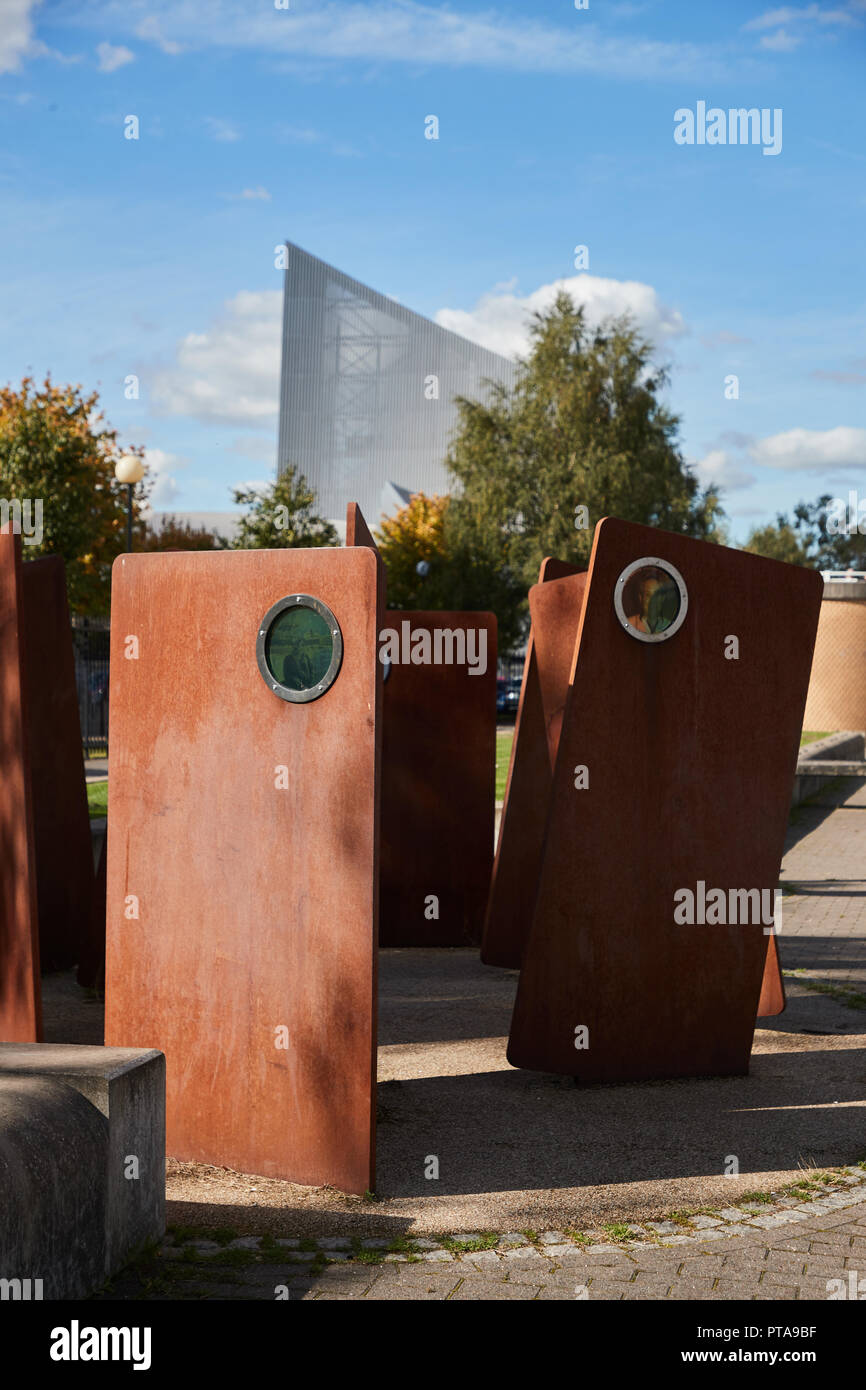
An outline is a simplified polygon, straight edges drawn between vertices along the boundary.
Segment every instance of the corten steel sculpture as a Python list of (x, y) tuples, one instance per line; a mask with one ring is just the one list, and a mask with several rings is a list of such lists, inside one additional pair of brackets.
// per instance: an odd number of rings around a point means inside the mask
[[(385, 946), (466, 946), (480, 942), (493, 854), (496, 720), (497, 625), (493, 613), (400, 611), (387, 609), (384, 629), (397, 635), (402, 659), (390, 666), (384, 688), (380, 945)], [(411, 664), (411, 650), (422, 656), (425, 643), (432, 657), (438, 652), (446, 659), (428, 664)], [(475, 658), (475, 674), (468, 659)]]
[(375, 1139), (377, 842), (381, 678), (377, 671), (378, 562), (366, 547), (127, 555), (115, 563), (113, 581), (107, 926), (106, 1039), (109, 1044), (159, 1047), (167, 1058), (167, 1152), (173, 1156), (358, 1193), (373, 1188)]
[(90, 935), (94, 885), (93, 855), (69, 613), (63, 559), (51, 556), (24, 563), (22, 570), (25, 702), (31, 772), (41, 968), (48, 971), (66, 969), (80, 961)]
[[(542, 853), (546, 819), (552, 776), (539, 682), (534, 632), (530, 630), (506, 787), (484, 925), (481, 958), (485, 964), (514, 968), (519, 967), (533, 908)], [(578, 572), (575, 566), (548, 557), (542, 564), (538, 583), (546, 583)], [(568, 649), (573, 651), (573, 638)]]
[[(478, 943), (489, 885), (494, 821), (497, 624), (493, 614), (385, 610), (385, 575), (380, 553), (356, 503), (348, 504), (345, 544), (366, 546), (375, 551), (382, 575), (379, 634), (387, 629), (399, 633), (401, 653), (405, 642), (407, 658), (390, 666), (383, 697), (382, 816), (379, 940), (381, 946), (458, 946)], [(426, 641), (434, 658), (438, 641), (445, 661), (411, 663), (412, 640), (418, 632), (418, 656)], [(477, 670), (471, 676), (465, 660), (470, 632)], [(482, 631), (486, 658), (483, 674), (477, 659)]]
[(36, 878), (31, 785), (24, 690), (24, 615), (20, 537), (7, 530), (0, 533), (0, 1040), (12, 1042), (42, 1041), (42, 1024)]
[[(587, 576), (586, 572), (535, 585), (529, 592), (529, 604), (538, 670), (538, 679), (547, 738), (552, 781), (569, 687), (575, 647), (586, 591)], [(764, 978), (758, 1008), (758, 1017), (781, 1013), (786, 1005), (775, 937), (768, 938)], [(531, 913), (526, 920), (527, 934), (531, 921)]]
[[(535, 911), (522, 963), (508, 1052), (511, 1064), (605, 1082), (684, 1076), (746, 1073), (768, 953), (767, 917), (755, 921), (750, 889), (772, 902), (779, 872), (821, 594), (820, 576), (810, 571), (614, 519), (604, 519), (596, 531), (556, 763)], [(688, 890), (696, 903), (719, 888), (741, 915), (738, 924), (674, 920)]]

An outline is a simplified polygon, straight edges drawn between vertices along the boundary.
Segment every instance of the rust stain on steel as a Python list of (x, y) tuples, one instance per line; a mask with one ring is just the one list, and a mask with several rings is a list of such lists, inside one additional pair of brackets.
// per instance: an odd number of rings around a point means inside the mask
[[(487, 658), (485, 674), (472, 675), (467, 664), (393, 664), (384, 688), (380, 945), (385, 946), (458, 946), (479, 943), (492, 865), (494, 825), (497, 638), (496, 615), (482, 612), (432, 612), (387, 610), (385, 626), (396, 631), (408, 656), (410, 635), (428, 632), (432, 648), (434, 630), (485, 633)], [(426, 901), (433, 895), (438, 899), (438, 919), (427, 917), (435, 908)]]
[(22, 565), (25, 695), (32, 788), (41, 970), (64, 970), (78, 963), (89, 937), (94, 885), (93, 856), (73, 654), (72, 633), (66, 591), (64, 562), (59, 556), (47, 556)]
[[(534, 635), (530, 630), (498, 838), (487, 905), (480, 959), (486, 964), (518, 969), (531, 919), (542, 852), (551, 780), (551, 771), (538, 672)], [(575, 566), (549, 557), (541, 565), (539, 583), (544, 584), (579, 572)]]
[[(114, 566), (107, 895), (106, 1041), (114, 1045), (159, 1047), (167, 1059), (167, 1152), (174, 1157), (358, 1193), (374, 1186), (376, 1011), (375, 986), (379, 721), (377, 717), (376, 621), (379, 575), (376, 560), (362, 547), (126, 555)], [(272, 694), (256, 666), (256, 640), (262, 618), (275, 602), (298, 592), (317, 597), (331, 608), (344, 635), (342, 667), (331, 688), (311, 703), (291, 704)], [(130, 635), (138, 638), (139, 658), (128, 659)]]
[[(772, 902), (780, 867), (822, 588), (818, 573), (615, 519), (605, 519), (596, 530), (580, 633), (554, 775), (551, 807), (535, 912), (520, 976), (508, 1052), (511, 1064), (606, 1082), (684, 1076), (745, 1074), (748, 1064), (768, 946), (762, 925), (691, 925), (674, 923), (676, 891), (764, 889)], [(616, 618), (612, 599), (617, 579), (627, 564), (655, 555), (676, 565), (688, 588), (689, 610), (680, 632), (658, 645), (629, 637)], [(589, 789), (575, 790), (573, 770), (580, 763), (589, 767)], [(725, 659), (726, 638), (738, 636), (739, 660)], [(575, 1029), (587, 1027), (589, 1047), (576, 1048)]]
[(25, 703), (21, 538), (7, 530), (0, 533), (0, 1039), (12, 1042), (42, 1041), (42, 1023), (35, 857), (30, 773)]

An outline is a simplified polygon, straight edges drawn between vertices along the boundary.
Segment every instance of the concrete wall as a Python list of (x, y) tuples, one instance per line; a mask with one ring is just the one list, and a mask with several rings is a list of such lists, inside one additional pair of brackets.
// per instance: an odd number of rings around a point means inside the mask
[[(0, 1045), (0, 1280), (42, 1279), (44, 1299), (74, 1299), (94, 1291), (146, 1241), (159, 1239), (165, 1228), (165, 1058), (158, 1051), (87, 1046), (4, 1043)], [(0, 1285), (0, 1299), (13, 1296)]]

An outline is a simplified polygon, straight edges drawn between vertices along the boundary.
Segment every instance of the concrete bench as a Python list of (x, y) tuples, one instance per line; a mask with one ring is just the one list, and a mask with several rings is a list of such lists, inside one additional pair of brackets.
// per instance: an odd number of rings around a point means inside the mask
[(0, 1299), (41, 1296), (47, 1299), (72, 1299), (91, 1293), (123, 1265), (138, 1247), (163, 1235), (165, 1212), (165, 1058), (156, 1050), (0, 1042)]

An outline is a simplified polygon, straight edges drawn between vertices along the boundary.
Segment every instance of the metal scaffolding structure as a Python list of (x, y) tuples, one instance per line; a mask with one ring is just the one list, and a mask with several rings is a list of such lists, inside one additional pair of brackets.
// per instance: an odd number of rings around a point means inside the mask
[(515, 363), (439, 326), (346, 275), (293, 244), (287, 243), (283, 323), (278, 469), (281, 473), (290, 465), (298, 466), (316, 491), (318, 512), (330, 519), (342, 519), (348, 501), (358, 501), (369, 520), (376, 521), (384, 509), (383, 491), (391, 484), (406, 492), (442, 493), (449, 489), (444, 459), (457, 416), (454, 398), (458, 395), (485, 397), (485, 378), (509, 384), (514, 380)]

